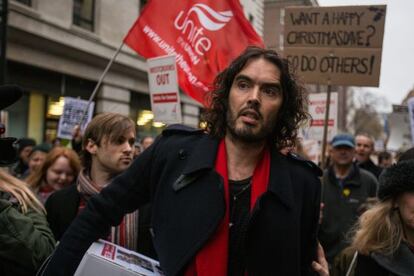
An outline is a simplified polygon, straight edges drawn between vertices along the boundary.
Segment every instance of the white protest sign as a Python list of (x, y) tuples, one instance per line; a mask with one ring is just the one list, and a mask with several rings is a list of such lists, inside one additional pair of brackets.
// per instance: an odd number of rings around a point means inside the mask
[(398, 106), (401, 108), (394, 108), (393, 113), (389, 114), (388, 117), (389, 133), (389, 137), (387, 143), (387, 150), (398, 150), (402, 148), (406, 148), (410, 147), (412, 143), (411, 140), (412, 135), (411, 134), (410, 120), (407, 106)]
[(175, 56), (161, 56), (163, 57), (152, 58), (147, 60), (148, 68), (148, 72), (149, 86), (151, 101), (152, 112), (154, 113), (154, 121), (161, 122), (168, 124), (175, 123), (182, 123), (180, 97), (178, 88)]
[(302, 140), (302, 144), (304, 151), (307, 155), (306, 157), (310, 160), (314, 162), (315, 164), (319, 164), (320, 158), (321, 149), (320, 148), (320, 142), (319, 142), (316, 140)]
[(413, 97), (409, 99), (407, 103), (409, 112), (409, 117), (411, 129), (412, 144), (414, 144), (414, 99)]
[[(322, 141), (323, 137), (323, 132), (325, 123), (326, 93), (319, 93), (315, 94), (309, 94), (309, 102), (308, 111), (312, 118), (308, 127), (305, 131), (304, 135), (305, 139), (310, 139), (320, 141)], [(327, 137), (329, 142), (337, 133), (337, 118), (338, 100), (338, 96), (337, 92), (331, 92), (330, 106), (329, 111)]]
[(83, 115), (86, 116), (85, 117), (82, 123), (81, 130), (83, 132), (89, 122), (91, 121), (93, 113), (94, 107), (94, 102), (90, 103), (87, 113), (84, 115), (84, 111), (87, 107), (88, 101), (69, 97), (64, 97), (64, 105), (63, 112), (59, 120), (59, 123), (57, 137), (65, 139), (72, 139), (72, 132), (75, 126), (80, 123)]

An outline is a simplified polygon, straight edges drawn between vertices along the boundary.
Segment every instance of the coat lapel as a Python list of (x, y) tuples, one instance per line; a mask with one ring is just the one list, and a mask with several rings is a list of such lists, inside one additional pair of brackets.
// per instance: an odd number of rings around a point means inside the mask
[(219, 141), (219, 140), (212, 137), (208, 135), (204, 135), (198, 142), (194, 147), (190, 155), (183, 171), (183, 175), (188, 175), (200, 170), (208, 168), (214, 168)]
[(291, 184), (291, 180), (288, 163), (285, 157), (280, 154), (276, 149), (277, 148), (272, 147), (271, 151), (271, 155), (270, 174), (269, 181), (268, 190), (278, 197), (283, 204), (290, 209), (294, 206), (294, 201), (293, 190)]
[[(204, 169), (210, 169), (214, 168), (215, 164), (216, 156), (219, 140), (213, 138), (205, 134), (194, 147), (190, 155), (182, 173), (175, 181), (172, 186), (173, 190), (177, 192), (192, 183), (196, 180), (201, 176)], [(184, 149), (179, 150), (184, 152)]]

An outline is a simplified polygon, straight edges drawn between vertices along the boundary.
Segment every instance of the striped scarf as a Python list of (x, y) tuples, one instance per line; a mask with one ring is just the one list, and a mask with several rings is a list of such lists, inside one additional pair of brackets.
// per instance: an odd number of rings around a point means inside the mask
[[(138, 230), (138, 223), (139, 215), (138, 210), (133, 212), (125, 215), (120, 225), (115, 227), (111, 227), (111, 232), (108, 241), (129, 249), (135, 251), (137, 250)], [(99, 193), (103, 187), (96, 185), (91, 179), (91, 178), (84, 168), (79, 174), (76, 182), (77, 188), (81, 195), (81, 199), (80, 210), (86, 205), (86, 201), (93, 195)], [(82, 204), (82, 199), (83, 199), (85, 204)], [(109, 183), (103, 186), (110, 184)]]

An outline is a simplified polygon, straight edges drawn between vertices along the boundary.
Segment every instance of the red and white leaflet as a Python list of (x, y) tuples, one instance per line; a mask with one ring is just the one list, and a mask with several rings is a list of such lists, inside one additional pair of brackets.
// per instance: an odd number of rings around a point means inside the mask
[(92, 244), (84, 256), (80, 264), (75, 273), (75, 276), (96, 276), (111, 275), (134, 276), (163, 276), (164, 274), (161, 269), (158, 261), (152, 259), (141, 254), (103, 240), (100, 240)]
[(239, 0), (198, 0), (176, 1), (150, 0), (146, 5), (140, 16), (124, 39), (125, 43), (145, 58), (151, 58), (166, 55), (175, 55), (178, 71), (178, 77), (180, 88), (188, 95), (204, 105), (208, 105), (208, 99), (204, 96), (210, 89), (217, 74), (226, 68), (231, 61), (250, 45), (263, 46), (262, 40), (245, 17)]
[(168, 124), (175, 123), (182, 123), (181, 112), (181, 106), (177, 80), (177, 74), (175, 62), (175, 56), (161, 56), (163, 57), (152, 58), (147, 60), (148, 68), (149, 89), (150, 91), (151, 103), (152, 111), (154, 115), (154, 121), (161, 122)]

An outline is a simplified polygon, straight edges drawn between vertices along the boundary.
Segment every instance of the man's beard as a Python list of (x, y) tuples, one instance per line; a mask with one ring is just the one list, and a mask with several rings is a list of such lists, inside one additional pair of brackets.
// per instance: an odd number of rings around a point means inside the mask
[[(244, 123), (242, 127), (236, 127), (236, 121), (241, 113), (241, 112), (235, 115), (230, 109), (227, 112), (226, 118), (227, 130), (233, 139), (238, 140), (245, 143), (257, 143), (263, 141), (269, 137), (272, 131), (272, 127), (273, 127), (276, 119), (273, 120), (266, 125), (265, 126), (263, 122), (263, 118), (258, 110), (252, 107), (259, 115), (259, 126), (250, 126)], [(255, 132), (255, 128), (259, 127), (258, 131)]]

